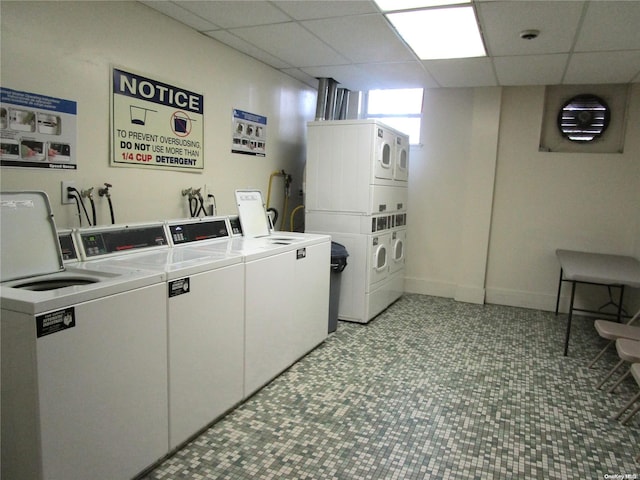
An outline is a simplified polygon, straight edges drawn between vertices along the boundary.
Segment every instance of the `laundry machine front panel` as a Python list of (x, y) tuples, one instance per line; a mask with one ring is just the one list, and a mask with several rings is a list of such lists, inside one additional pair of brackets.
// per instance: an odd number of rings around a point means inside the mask
[(330, 283), (330, 276), (326, 274), (328, 261), (330, 264), (331, 252), (331, 241), (326, 241), (305, 248), (303, 252), (296, 254), (296, 259), (294, 263), (295, 273), (295, 283), (289, 295), (297, 300), (293, 303), (292, 345), (294, 359), (298, 359), (324, 341), (327, 336), (327, 321), (329, 313), (329, 298), (325, 292), (329, 293)]
[(211, 268), (204, 272), (170, 281), (168, 293), (169, 383), (169, 448), (174, 449), (243, 399), (244, 332), (244, 264), (237, 263), (219, 268)]
[[(161, 283), (66, 308), (63, 312), (71, 316), (69, 328), (37, 338), (34, 330), (32, 340), (36, 345), (36, 364), (43, 479), (57, 479), (80, 480), (90, 478), (129, 479), (164, 456), (168, 450), (167, 348), (165, 286)], [(45, 316), (52, 319), (57, 312), (48, 312)]]
[(370, 189), (370, 206), (367, 211), (368, 214), (377, 214), (387, 212), (405, 211), (407, 207), (408, 192), (406, 187), (398, 186), (390, 186), (372, 185)]

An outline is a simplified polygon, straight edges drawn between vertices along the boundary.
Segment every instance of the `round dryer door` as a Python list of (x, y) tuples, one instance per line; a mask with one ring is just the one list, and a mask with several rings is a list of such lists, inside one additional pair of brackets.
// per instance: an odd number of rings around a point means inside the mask
[(377, 134), (376, 139), (376, 152), (375, 167), (374, 169), (376, 178), (381, 179), (393, 179), (393, 139), (389, 133), (380, 127), (376, 127)]
[(400, 181), (408, 181), (408, 154), (406, 148), (399, 148), (396, 160), (394, 176), (394, 179)]
[(385, 236), (381, 236), (379, 237), (373, 237), (371, 246), (372, 248), (372, 266), (370, 274), (370, 280), (372, 284), (381, 281), (387, 277), (389, 264), (388, 261), (388, 244), (385, 240)]
[(402, 262), (404, 259), (404, 243), (402, 238), (398, 238), (394, 241), (393, 250), (393, 260), (396, 262)]

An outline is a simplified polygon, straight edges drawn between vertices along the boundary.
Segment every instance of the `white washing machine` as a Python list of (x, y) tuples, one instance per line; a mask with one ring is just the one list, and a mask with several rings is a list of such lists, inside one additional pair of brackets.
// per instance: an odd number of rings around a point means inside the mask
[(240, 220), (243, 232), (254, 232), (259, 237), (236, 236), (227, 242), (212, 242), (197, 248), (220, 250), (239, 253), (243, 257), (245, 272), (245, 361), (244, 394), (248, 397), (308, 352), (324, 341), (327, 336), (329, 299), (330, 249), (331, 238), (327, 235), (315, 235), (284, 232), (268, 233), (266, 214), (260, 192), (238, 191)]
[(344, 245), (349, 253), (349, 264), (342, 274), (338, 319), (366, 323), (400, 297), (404, 284), (404, 233), (393, 234), (400, 226), (405, 227), (408, 196), (409, 137), (376, 120), (345, 120), (347, 121), (309, 122), (308, 130), (306, 177), (305, 222), (307, 231), (330, 234), (335, 241)]
[[(118, 256), (105, 260), (112, 265), (124, 265), (166, 272), (167, 281), (164, 299), (168, 313), (169, 433), (169, 449), (175, 449), (241, 401), (243, 397), (244, 341), (244, 268), (241, 255), (231, 252), (196, 249), (192, 246), (209, 241), (229, 238), (229, 229), (225, 217), (208, 217), (200, 219), (181, 219), (166, 222), (167, 234), (174, 248), (148, 253)], [(110, 231), (112, 226), (103, 230)]]
[(1, 336), (2, 376), (1, 408), (2, 424), (2, 479), (84, 480), (90, 478), (129, 479), (165, 455), (168, 447), (166, 313), (163, 303), (165, 286), (164, 275), (137, 269), (121, 269), (86, 265), (64, 267), (49, 201), (43, 192), (1, 193), (0, 204), (2, 247), (0, 298), (2, 310)]

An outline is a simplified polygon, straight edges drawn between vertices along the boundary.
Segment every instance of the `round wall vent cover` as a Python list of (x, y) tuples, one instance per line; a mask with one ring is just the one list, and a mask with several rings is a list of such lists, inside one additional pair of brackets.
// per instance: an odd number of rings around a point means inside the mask
[(588, 94), (582, 94), (572, 98), (564, 104), (558, 114), (558, 127), (563, 136), (571, 141), (584, 143), (593, 141), (602, 135), (606, 130), (609, 124), (610, 118), (610, 110), (606, 102), (596, 95)]

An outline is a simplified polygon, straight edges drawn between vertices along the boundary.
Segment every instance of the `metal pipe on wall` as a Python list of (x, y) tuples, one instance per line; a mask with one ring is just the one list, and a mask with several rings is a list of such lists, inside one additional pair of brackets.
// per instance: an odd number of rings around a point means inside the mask
[(328, 91), (327, 110), (325, 116), (325, 120), (334, 120), (336, 116), (336, 107), (337, 93), (338, 87), (337, 89), (338, 82), (331, 78), (329, 80)]
[(350, 91), (345, 88), (338, 88), (339, 83), (331, 78), (318, 78), (318, 93), (317, 98), (316, 113), (315, 117), (316, 121), (321, 120), (334, 120), (339, 119), (343, 120), (347, 118), (350, 99)]
[(315, 119), (324, 121), (327, 109), (328, 93), (329, 78), (319, 78), (316, 112)]

